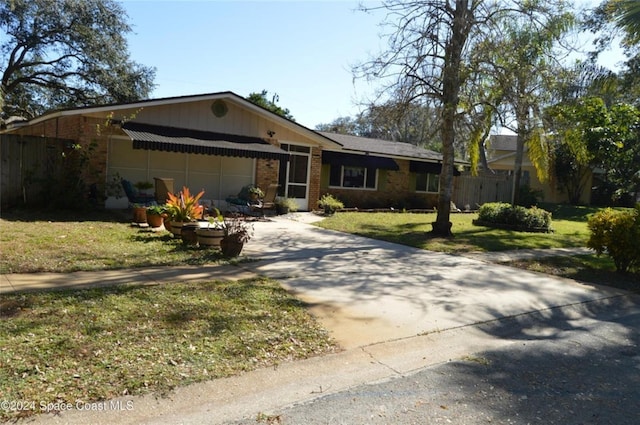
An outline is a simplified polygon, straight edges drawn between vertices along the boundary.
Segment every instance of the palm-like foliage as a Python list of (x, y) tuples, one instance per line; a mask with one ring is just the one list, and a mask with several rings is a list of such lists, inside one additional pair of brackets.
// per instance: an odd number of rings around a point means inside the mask
[(616, 9), (616, 16), (617, 14), (616, 24), (621, 28), (625, 30), (633, 43), (636, 44), (640, 41), (640, 1), (636, 0), (621, 0), (617, 2)]

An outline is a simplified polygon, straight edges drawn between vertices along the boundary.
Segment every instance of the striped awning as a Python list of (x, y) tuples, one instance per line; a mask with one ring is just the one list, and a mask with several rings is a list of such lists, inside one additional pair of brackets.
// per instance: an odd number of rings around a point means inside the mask
[(284, 161), (289, 161), (289, 153), (257, 137), (212, 132), (131, 122), (127, 122), (121, 125), (123, 130), (133, 141), (133, 149), (139, 149), (172, 152), (250, 158), (273, 159)]
[(363, 155), (329, 151), (322, 151), (322, 163), (327, 164), (345, 166), (353, 166), (379, 169), (399, 170), (399, 166), (392, 158), (372, 155)]

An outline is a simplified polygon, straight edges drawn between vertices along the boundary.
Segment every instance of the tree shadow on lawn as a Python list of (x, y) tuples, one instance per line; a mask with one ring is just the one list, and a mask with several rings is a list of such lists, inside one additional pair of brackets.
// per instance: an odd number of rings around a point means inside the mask
[[(357, 233), (361, 236), (384, 240), (427, 250), (434, 243), (446, 247), (450, 247), (459, 252), (479, 250), (494, 251), (502, 251), (519, 249), (523, 247), (545, 249), (558, 246), (557, 238), (552, 235), (536, 233), (528, 233), (496, 229), (480, 226), (469, 229), (453, 229), (453, 237), (447, 238), (434, 236), (430, 233), (430, 229), (426, 229), (424, 223), (409, 223), (391, 228), (380, 225), (363, 225), (364, 231)], [(564, 244), (569, 243), (570, 246), (582, 246), (582, 241), (579, 237), (574, 238), (570, 235), (561, 235)]]

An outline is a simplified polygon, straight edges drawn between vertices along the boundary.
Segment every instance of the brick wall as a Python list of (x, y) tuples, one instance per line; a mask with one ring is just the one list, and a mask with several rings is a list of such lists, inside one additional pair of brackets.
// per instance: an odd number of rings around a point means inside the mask
[(311, 149), (311, 172), (309, 190), (309, 211), (317, 209), (317, 204), (321, 194), (321, 187), (320, 189), (322, 163), (321, 158), (321, 148), (315, 147)]
[(279, 161), (271, 159), (258, 159), (256, 162), (256, 185), (264, 190), (271, 184), (278, 184), (279, 166)]
[[(329, 193), (341, 200), (349, 208), (358, 208), (362, 209), (377, 208), (388, 208), (392, 207), (400, 209), (405, 208), (409, 209), (432, 208), (437, 205), (438, 194), (415, 193), (415, 178), (409, 170), (409, 160), (395, 160), (399, 167), (399, 171), (387, 170), (378, 170), (378, 184), (376, 190), (368, 190), (333, 188), (328, 187), (328, 177), (322, 190), (322, 194)], [(327, 167), (325, 174), (329, 173)]]

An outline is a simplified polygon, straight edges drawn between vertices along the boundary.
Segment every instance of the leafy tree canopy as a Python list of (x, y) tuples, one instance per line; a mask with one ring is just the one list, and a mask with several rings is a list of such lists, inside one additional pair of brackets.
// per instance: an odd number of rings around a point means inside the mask
[(131, 31), (125, 10), (115, 0), (0, 0), (0, 27), (4, 34), (0, 41), (0, 55), (1, 71), (0, 92), (3, 96), (2, 119), (15, 115), (31, 118), (52, 109), (84, 106), (97, 104), (130, 102), (146, 98), (154, 86), (155, 69), (143, 66), (130, 59), (125, 35)]
[(640, 188), (640, 110), (629, 104), (614, 104), (608, 108), (602, 98), (589, 97), (573, 102), (553, 106), (548, 112), (558, 143), (564, 145), (556, 154), (556, 161), (560, 160), (556, 167), (561, 169), (561, 175), (558, 176), (561, 183), (573, 179), (574, 185), (579, 179), (577, 175), (572, 174), (570, 170), (574, 170), (578, 173), (586, 167), (602, 170), (603, 189), (609, 203), (613, 203), (625, 198), (634, 198), (628, 194), (636, 194)]
[(279, 100), (279, 96), (275, 93), (269, 101), (268, 96), (268, 91), (263, 89), (260, 93), (254, 92), (249, 94), (249, 95), (246, 99), (251, 102), (268, 110), (286, 118), (290, 120), (295, 121), (294, 117), (290, 113), (289, 109), (280, 107), (277, 103)]

